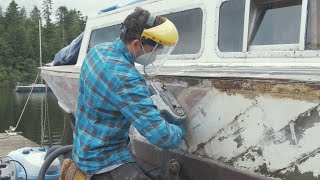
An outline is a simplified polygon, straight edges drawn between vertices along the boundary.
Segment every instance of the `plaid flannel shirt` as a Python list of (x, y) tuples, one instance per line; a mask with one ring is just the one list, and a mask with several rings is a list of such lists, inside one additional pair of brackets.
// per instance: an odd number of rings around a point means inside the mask
[(175, 125), (167, 123), (163, 118), (151, 99), (149, 90), (143, 75), (138, 72), (134, 65), (134, 60), (123, 42), (119, 38), (115, 42), (101, 44), (92, 49), (88, 54), (83, 63), (81, 70), (79, 83), (78, 102), (76, 117), (76, 126), (74, 135), (73, 152), (73, 158), (78, 167), (89, 177), (93, 176), (97, 172), (102, 169), (112, 166), (134, 161), (127, 146), (129, 141), (129, 128), (131, 124), (151, 143), (160, 147), (167, 148), (178, 148), (180, 141), (184, 135), (184, 130)]

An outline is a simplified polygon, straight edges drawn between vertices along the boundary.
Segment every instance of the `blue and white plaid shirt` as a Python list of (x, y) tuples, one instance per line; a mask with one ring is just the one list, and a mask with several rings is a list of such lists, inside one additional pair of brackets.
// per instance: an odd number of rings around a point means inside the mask
[(97, 46), (90, 51), (83, 63), (81, 70), (79, 84), (78, 104), (76, 115), (76, 126), (74, 135), (73, 152), (73, 159), (79, 168), (89, 177), (102, 169), (112, 166), (134, 161), (128, 150), (128, 140), (129, 128), (131, 124), (151, 143), (160, 147), (167, 148), (177, 148), (184, 135), (184, 130), (175, 125), (167, 123), (161, 116), (159, 111), (156, 107), (151, 99), (149, 90), (143, 75), (138, 72), (134, 65), (134, 60), (123, 42), (119, 38), (115, 42), (102, 44)]

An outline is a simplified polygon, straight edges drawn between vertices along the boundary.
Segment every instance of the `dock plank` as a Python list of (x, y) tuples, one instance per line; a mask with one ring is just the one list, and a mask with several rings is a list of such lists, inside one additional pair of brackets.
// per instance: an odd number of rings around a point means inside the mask
[(10, 136), (6, 137), (8, 135), (5, 133), (0, 133), (0, 157), (4, 157), (5, 156), (10, 152), (14, 150), (19, 149), (25, 147), (39, 147), (39, 145), (32, 141), (27, 139), (21, 135)]

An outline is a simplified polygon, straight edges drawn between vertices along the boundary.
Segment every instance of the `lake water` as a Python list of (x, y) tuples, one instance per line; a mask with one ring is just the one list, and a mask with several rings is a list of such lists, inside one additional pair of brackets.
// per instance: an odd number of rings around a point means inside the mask
[[(55, 96), (52, 92), (47, 93), (32, 93), (31, 97), (26, 108), (19, 125), (16, 131), (21, 132), (23, 136), (35, 142), (40, 145), (64, 145), (72, 143), (72, 131), (69, 125), (67, 117), (64, 113), (59, 106), (57, 100)], [(13, 92), (13, 89), (7, 88), (0, 88), (0, 133), (4, 133), (10, 126), (15, 126), (17, 122), (22, 111), (29, 94), (30, 93), (19, 93)], [(44, 106), (45, 98), (47, 98), (48, 106), (47, 120), (49, 119), (49, 121), (44, 120), (45, 113), (41, 119), (41, 106), (44, 112)], [(63, 119), (66, 118), (66, 121)]]

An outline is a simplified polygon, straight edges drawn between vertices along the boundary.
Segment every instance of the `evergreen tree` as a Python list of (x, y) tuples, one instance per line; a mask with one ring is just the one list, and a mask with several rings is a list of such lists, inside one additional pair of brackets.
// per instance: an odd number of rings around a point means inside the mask
[(21, 19), (27, 19), (27, 14), (25, 8), (24, 7), (20, 10), (20, 14), (19, 14)]
[(5, 15), (5, 19), (4, 23), (5, 27), (7, 27), (11, 24), (12, 24), (16, 25), (18, 22), (19, 13), (18, 6), (15, 2), (14, 0), (9, 4), (9, 5), (6, 11)]
[[(35, 6), (29, 15), (26, 12), (25, 8), (20, 8), (16, 2), (13, 0), (5, 11), (0, 7), (0, 87), (12, 86), (16, 84), (16, 82), (27, 83), (32, 83), (37, 73), (37, 68), (39, 65), (39, 21), (41, 18), (41, 11)], [(44, 63), (52, 61), (55, 54), (62, 48), (69, 43), (83, 31), (85, 27), (86, 17), (76, 10), (70, 10), (63, 6), (58, 8), (56, 13), (57, 23), (53, 24), (51, 19), (52, 17), (52, 0), (44, 0), (42, 11), (44, 19), (44, 25), (41, 26), (42, 30), (42, 46)]]
[[(19, 30), (20, 26), (20, 14), (18, 6), (15, 2), (14, 0), (9, 4), (9, 5), (6, 11), (4, 21), (4, 29), (3, 36), (4, 40), (10, 48), (15, 50), (13, 54), (11, 54), (11, 57), (14, 58), (18, 57), (19, 52), (20, 44), (17, 43)], [(6, 63), (12, 65), (15, 64), (8, 59)]]
[(0, 8), (0, 38), (3, 31), (4, 33), (4, 27), (3, 22), (4, 24), (3, 20), (4, 22), (4, 17), (1, 5)]
[(0, 18), (3, 18), (3, 11), (1, 5), (0, 8)]
[(30, 17), (28, 23), (28, 32), (29, 36), (28, 40), (29, 48), (30, 58), (38, 60), (39, 58), (39, 21), (41, 18), (41, 13), (39, 9), (35, 6), (34, 7), (32, 11), (31, 10)]
[(38, 22), (39, 21), (41, 17), (41, 13), (39, 9), (38, 10), (37, 6), (34, 6), (34, 7), (30, 14), (30, 19), (34, 22)]
[(25, 8), (21, 8), (18, 18), (19, 18), (19, 24), (18, 28), (19, 28), (17, 32), (18, 32), (17, 37), (17, 44), (18, 42), (20, 44), (19, 49), (20, 47), (19, 56), (27, 58), (29, 55), (28, 47), (29, 47), (28, 43), (27, 42), (28, 37), (27, 30), (27, 16)]
[(12, 65), (10, 63), (10, 58), (12, 53), (13, 55), (13, 51), (12, 49), (8, 44), (3, 37), (0, 36), (0, 53), (1, 51), (0, 56), (0, 66), (8, 66)]
[(56, 14), (56, 15), (58, 19), (57, 26), (58, 24), (58, 30), (59, 35), (61, 35), (62, 43), (64, 46), (67, 45), (66, 38), (66, 32), (65, 34), (66, 26), (66, 19), (68, 15), (68, 8), (64, 6), (60, 6), (57, 11)]
[(67, 42), (69, 43), (73, 40), (75, 35), (81, 33), (80, 30), (80, 25), (77, 23), (78, 15), (76, 10), (70, 10), (67, 16), (66, 22), (67, 20), (68, 27), (66, 31), (67, 37)]
[(42, 43), (43, 47), (43, 59), (44, 63), (46, 63), (52, 61), (57, 47), (59, 47), (57, 44), (57, 40), (55, 35), (56, 27), (52, 24), (51, 20), (52, 10), (52, 0), (44, 0), (43, 3), (43, 13), (46, 25), (45, 23), (45, 25), (43, 29)]
[(50, 26), (52, 22), (51, 23), (52, 8), (52, 0), (44, 0), (43, 3), (43, 12), (44, 18), (46, 22), (46, 26)]

